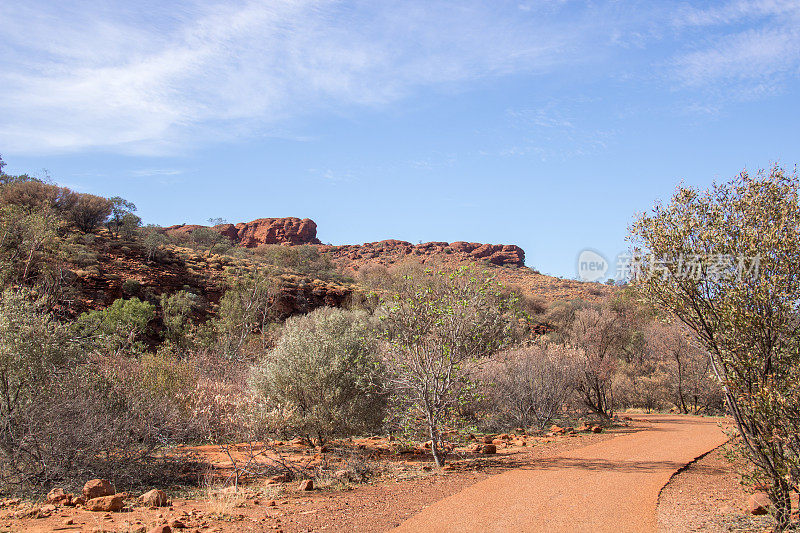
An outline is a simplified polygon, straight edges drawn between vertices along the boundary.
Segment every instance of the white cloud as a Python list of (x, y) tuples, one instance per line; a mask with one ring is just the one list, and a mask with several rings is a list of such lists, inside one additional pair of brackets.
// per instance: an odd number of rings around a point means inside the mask
[(683, 9), (675, 22), (675, 27), (687, 32), (696, 27), (702, 34), (702, 38), (697, 39), (695, 47), (676, 56), (671, 62), (673, 75), (683, 86), (696, 88), (709, 87), (717, 94), (733, 96), (742, 99), (760, 98), (779, 91), (788, 78), (797, 78), (800, 71), (800, 3), (795, 0), (738, 0), (705, 10)]
[(179, 169), (140, 169), (138, 170), (134, 170), (130, 173), (132, 177), (138, 177), (169, 176), (175, 176), (180, 175), (184, 173), (184, 171)]
[(523, 71), (546, 70), (563, 62), (580, 59), (578, 41), (585, 38), (579, 27), (569, 30), (557, 20), (519, 19), (518, 10), (499, 10), (477, 2), (400, 3), (394, 4), (301, 0), (274, 0), (217, 4), (187, 3), (165, 7), (145, 5), (141, 10), (95, 3), (71, 10), (57, 4), (37, 3), (4, 11), (0, 25), (0, 101), (0, 143), (7, 152), (46, 152), (99, 148), (148, 153), (169, 153), (201, 140), (237, 137), (278, 127), (283, 119), (322, 109), (386, 105), (419, 89)]
[(751, 19), (770, 16), (796, 16), (800, 9), (797, 0), (734, 0), (717, 6), (701, 9), (689, 6), (685, 6), (677, 10), (674, 20), (674, 24), (679, 27), (724, 25), (739, 22), (745, 19)]
[[(587, 3), (562, 0), (407, 0), (403, 2), (376, 2), (372, 0), (185, 0), (167, 3), (154, 0), (87, 0), (78, 3), (34, 0), (0, 9), (0, 147), (5, 154), (69, 152), (95, 149), (148, 154), (169, 154), (214, 141), (261, 135), (305, 139), (306, 132), (293, 131), (294, 118), (320, 112), (349, 113), (362, 107), (383, 107), (428, 89), (456, 91), (471, 87), (472, 82), (521, 73), (550, 74), (573, 67), (606, 62), (591, 75), (607, 75), (629, 84), (652, 76), (627, 60), (640, 51), (660, 57), (661, 73), (685, 90), (731, 91), (753, 98), (771, 94), (800, 69), (800, 4), (795, 0), (734, 0), (706, 10), (637, 0), (624, 6), (614, 0)], [(569, 126), (557, 113), (527, 118), (543, 129)], [(663, 35), (671, 30), (676, 36), (674, 43)], [(657, 21), (673, 21), (667, 31)]]

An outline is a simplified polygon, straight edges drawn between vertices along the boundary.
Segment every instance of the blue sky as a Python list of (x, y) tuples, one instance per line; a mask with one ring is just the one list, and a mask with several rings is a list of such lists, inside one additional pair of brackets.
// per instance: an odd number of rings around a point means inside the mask
[(625, 248), (626, 228), (634, 214), (667, 197), (679, 182), (700, 186), (778, 161), (790, 168), (800, 161), (800, 3), (796, 0), (737, 0), (713, 2), (633, 1), (372, 1), (152, 2), (53, 2), (9, 0), (0, 9), (0, 150), (9, 172), (49, 173), (53, 180), (81, 191), (122, 196), (136, 203), (146, 224), (202, 223), (211, 216), (235, 222), (261, 217), (293, 216), (314, 218), (321, 241), (342, 244), (397, 238), (413, 242), (462, 240), (518, 244), (526, 250), (528, 265), (550, 274), (574, 278), (576, 254), (588, 246), (612, 258)]

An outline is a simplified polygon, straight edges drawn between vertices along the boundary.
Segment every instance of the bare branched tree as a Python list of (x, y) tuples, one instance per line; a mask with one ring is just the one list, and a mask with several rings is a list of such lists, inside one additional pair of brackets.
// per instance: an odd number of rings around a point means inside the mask
[(386, 302), (384, 320), (387, 327), (387, 361), (393, 373), (393, 382), (397, 392), (423, 415), (430, 438), (433, 456), (437, 466), (443, 466), (445, 461), (440, 426), (463, 397), (470, 375), (471, 364), (501, 349), (511, 337), (511, 322), (508, 317), (509, 303), (500, 296), (499, 286), (491, 279), (465, 269), (454, 272), (428, 272), (415, 276), (406, 276), (404, 282), (394, 298)]

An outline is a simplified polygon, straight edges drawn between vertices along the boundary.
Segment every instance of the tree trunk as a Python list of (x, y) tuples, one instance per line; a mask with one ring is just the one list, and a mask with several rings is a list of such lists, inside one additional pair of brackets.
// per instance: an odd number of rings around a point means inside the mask
[(428, 417), (429, 433), (431, 441), (431, 449), (434, 461), (438, 468), (445, 465), (445, 456), (439, 448), (440, 437), (437, 424), (433, 416), (429, 412)]
[(789, 530), (791, 526), (791, 511), (790, 488), (788, 484), (784, 479), (774, 480), (769, 492), (770, 499), (775, 507), (775, 517), (776, 523), (774, 531), (779, 532)]

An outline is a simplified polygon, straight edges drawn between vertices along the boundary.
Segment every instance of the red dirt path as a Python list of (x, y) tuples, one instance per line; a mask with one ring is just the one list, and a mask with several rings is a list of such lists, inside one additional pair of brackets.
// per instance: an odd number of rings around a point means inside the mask
[(673, 415), (641, 415), (634, 417), (637, 427), (645, 426), (643, 431), (624, 433), (603, 442), (532, 462), (526, 466), (491, 477), (434, 504), (410, 518), (394, 531), (400, 532), (534, 531), (655, 532), (657, 523), (656, 512), (659, 493), (674, 473), (701, 455), (725, 443), (728, 439), (720, 428), (718, 419)]

